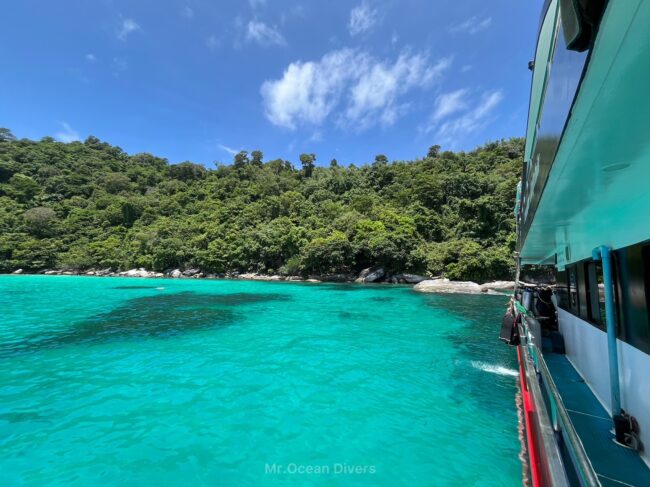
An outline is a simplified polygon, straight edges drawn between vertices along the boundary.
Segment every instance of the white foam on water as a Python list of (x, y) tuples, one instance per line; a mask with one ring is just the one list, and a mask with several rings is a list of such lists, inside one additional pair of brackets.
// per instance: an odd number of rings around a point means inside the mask
[(159, 290), (163, 290), (166, 288), (162, 287), (157, 287), (154, 289)]
[(508, 368), (503, 366), (485, 363), (484, 362), (472, 361), (471, 364), (474, 367), (485, 372), (491, 373), (504, 376), (510, 376), (515, 377), (519, 376), (519, 372), (516, 370)]

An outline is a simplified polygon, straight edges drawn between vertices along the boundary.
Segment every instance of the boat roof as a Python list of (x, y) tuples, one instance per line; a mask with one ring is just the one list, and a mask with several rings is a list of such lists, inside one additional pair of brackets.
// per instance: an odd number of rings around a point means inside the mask
[(594, 247), (605, 245), (617, 249), (650, 239), (650, 82), (650, 3), (642, 0), (627, 0), (623, 2), (609, 2), (579, 90), (576, 96), (547, 180), (530, 225), (519, 249), (522, 263), (556, 263), (560, 268), (569, 263), (588, 258)]

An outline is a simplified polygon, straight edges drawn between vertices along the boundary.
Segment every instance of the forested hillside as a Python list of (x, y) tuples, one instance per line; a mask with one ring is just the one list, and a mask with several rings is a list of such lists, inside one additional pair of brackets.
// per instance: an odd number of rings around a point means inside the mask
[(421, 160), (389, 162), (385, 155), (377, 155), (371, 163), (343, 168), (334, 160), (322, 167), (316, 165), (314, 154), (302, 154), (296, 165), (281, 159), (265, 161), (261, 151), (239, 152), (231, 165), (219, 165), (212, 169), (189, 162), (173, 165), (148, 153), (131, 155), (92, 136), (83, 142), (61, 143), (47, 137), (39, 141), (16, 140), (8, 129), (0, 129), (0, 273), (20, 268), (33, 272), (49, 268), (79, 270), (106, 268), (117, 270), (140, 267), (158, 271), (192, 267), (211, 273), (234, 271), (292, 275), (355, 273), (370, 266), (384, 266), (389, 272), (410, 272), (479, 281), (511, 277), (513, 264), (514, 222), (512, 211), (521, 165), (523, 139), (490, 143), (469, 153), (442, 152), (434, 145)]

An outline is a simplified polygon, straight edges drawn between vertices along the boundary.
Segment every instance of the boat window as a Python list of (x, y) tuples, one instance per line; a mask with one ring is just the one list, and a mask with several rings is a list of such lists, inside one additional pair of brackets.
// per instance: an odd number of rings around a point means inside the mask
[(558, 306), (563, 309), (568, 310), (569, 308), (569, 304), (567, 284), (567, 271), (565, 270), (563, 271), (557, 271), (556, 276), (556, 286), (555, 293), (557, 298)]
[(604, 329), (606, 322), (602, 262), (589, 261), (584, 264), (585, 273), (586, 303), (587, 312), (586, 319), (595, 324), (600, 328)]
[(590, 320), (589, 311), (589, 304), (587, 295), (589, 283), (587, 277), (587, 271), (585, 263), (580, 263), (576, 265), (577, 269), (578, 287), (578, 293), (579, 315), (582, 319), (586, 320)]
[(575, 265), (567, 267), (568, 277), (568, 284), (569, 306), (570, 311), (577, 315), (579, 310), (578, 301), (578, 288), (577, 269)]
[(618, 301), (618, 310), (619, 338), (629, 344), (650, 354), (650, 318), (647, 304), (649, 300), (650, 282), (650, 245), (635, 245), (615, 251), (617, 291)]

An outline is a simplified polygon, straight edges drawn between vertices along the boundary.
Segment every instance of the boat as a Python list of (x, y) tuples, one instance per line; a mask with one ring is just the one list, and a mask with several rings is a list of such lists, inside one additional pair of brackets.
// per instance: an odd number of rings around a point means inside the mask
[(520, 378), (520, 414), (523, 426), (522, 444), (525, 450), (524, 481), (534, 486), (650, 486), (650, 191), (650, 0), (546, 0), (542, 6), (534, 58), (529, 64), (532, 76), (523, 172), (515, 207), (517, 226), (517, 284), (500, 337), (517, 348)]

